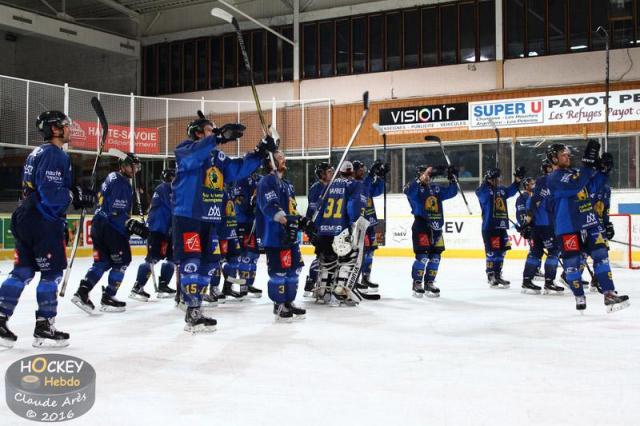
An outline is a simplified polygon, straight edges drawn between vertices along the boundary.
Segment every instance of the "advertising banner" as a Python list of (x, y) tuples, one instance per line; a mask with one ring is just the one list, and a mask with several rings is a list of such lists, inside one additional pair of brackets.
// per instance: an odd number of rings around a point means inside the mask
[[(96, 122), (77, 121), (73, 121), (71, 130), (70, 147), (77, 149), (96, 150), (98, 139), (98, 134), (101, 130)], [(159, 145), (159, 130), (156, 128), (144, 128), (136, 127), (134, 136), (135, 146), (135, 152), (143, 154), (154, 154), (160, 152)], [(105, 151), (111, 148), (115, 148), (125, 152), (130, 151), (130, 126), (109, 125)]]
[(467, 128), (469, 124), (468, 119), (469, 108), (467, 103), (457, 103), (453, 104), (421, 106), (416, 106), (399, 108), (381, 109), (379, 115), (379, 123), (383, 130), (389, 133), (419, 133), (427, 129), (451, 130), (463, 128)]

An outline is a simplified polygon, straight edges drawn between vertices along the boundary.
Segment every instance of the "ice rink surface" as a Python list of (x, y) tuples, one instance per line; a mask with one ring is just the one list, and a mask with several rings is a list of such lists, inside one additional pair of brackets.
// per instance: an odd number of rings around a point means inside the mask
[[(194, 335), (183, 332), (183, 315), (169, 299), (146, 303), (127, 299), (140, 259), (135, 257), (117, 297), (127, 302), (127, 312), (90, 317), (69, 302), (90, 262), (88, 258), (77, 261), (67, 296), (59, 304), (58, 328), (71, 334), (71, 346), (60, 351), (86, 360), (97, 370), (96, 403), (90, 412), (70, 423), (98, 425), (186, 425), (190, 424), (247, 425), (640, 425), (640, 271), (613, 270), (618, 291), (631, 297), (631, 308), (607, 315), (600, 294), (588, 294), (588, 307), (584, 316), (576, 313), (573, 296), (533, 296), (519, 293), (523, 260), (507, 260), (504, 276), (512, 281), (511, 289), (490, 289), (486, 283), (483, 260), (443, 260), (437, 284), (443, 291), (439, 299), (414, 299), (410, 290), (410, 258), (375, 258), (372, 278), (381, 284), (382, 301), (364, 301), (356, 308), (332, 308), (302, 301), (302, 284), (297, 301), (307, 308), (307, 320), (286, 324), (274, 323), (269, 298), (227, 304), (206, 311), (218, 320), (217, 333)], [(0, 350), (0, 366), (3, 372), (15, 360), (39, 352), (31, 346), (35, 306), (35, 282), (27, 288), (9, 325), (20, 338), (12, 350)], [(2, 379), (1, 425), (33, 423), (15, 416), (6, 406)], [(266, 291), (266, 267), (261, 257), (257, 286)], [(2, 279), (11, 268), (9, 262), (1, 262)], [(94, 289), (92, 300), (99, 305), (99, 289)]]

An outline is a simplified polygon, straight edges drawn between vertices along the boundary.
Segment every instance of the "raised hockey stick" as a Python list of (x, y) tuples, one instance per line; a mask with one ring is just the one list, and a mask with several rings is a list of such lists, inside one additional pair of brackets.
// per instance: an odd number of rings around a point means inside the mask
[(499, 169), (500, 167), (499, 156), (500, 158), (500, 132), (495, 122), (492, 118), (488, 118), (489, 123), (490, 123), (494, 130), (496, 134), (496, 156), (495, 167)]
[[(102, 128), (102, 134), (95, 161), (94, 162), (90, 178), (90, 189), (95, 192), (96, 182), (97, 179), (96, 172), (99, 160), (105, 146), (108, 134), (108, 124), (102, 105), (97, 97), (91, 97), (91, 104), (96, 114)], [(79, 244), (79, 237), (82, 230), (86, 213), (86, 209), (82, 208), (78, 228), (75, 235), (70, 257), (60, 290), (59, 297), (64, 297)]]
[(333, 174), (332, 178), (328, 184), (324, 189), (318, 200), (318, 209), (313, 213), (312, 221), (315, 222), (320, 211), (322, 204), (332, 185), (338, 175), (340, 168), (344, 161), (364, 122), (369, 112), (369, 95), (367, 90), (363, 94), (363, 111), (359, 121), (348, 143), (338, 164), (335, 169), (336, 172)]
[[(245, 69), (249, 76), (252, 93), (263, 132), (263, 136), (269, 135), (269, 127), (266, 122), (261, 106), (254, 80), (252, 69), (248, 56), (243, 36), (236, 18), (224, 10), (219, 8), (213, 8), (210, 12), (211, 15), (225, 21), (233, 26), (236, 33), (242, 56)], [(275, 162), (272, 153), (269, 152), (269, 157), (272, 168), (277, 177)], [(272, 136), (277, 145), (280, 138), (276, 139), (277, 132)]]
[[(378, 123), (373, 123), (372, 127), (382, 136), (383, 140), (383, 162), (386, 168), (387, 154), (387, 136), (385, 131), (381, 127)], [(383, 209), (384, 221), (385, 219), (383, 231), (385, 240), (385, 246), (386, 244), (386, 239), (387, 219), (388, 221), (387, 214), (387, 180), (385, 175), (384, 182), (383, 202), (384, 204)]]
[[(440, 146), (448, 166), (451, 166), (451, 162), (444, 148), (444, 146), (441, 140), (438, 136), (428, 135), (424, 137), (425, 141), (430, 142), (438, 142)], [(454, 181), (457, 186), (459, 192), (462, 197), (465, 204), (470, 215), (472, 214), (472, 212), (466, 198), (464, 193), (461, 188), (457, 176), (454, 175)]]

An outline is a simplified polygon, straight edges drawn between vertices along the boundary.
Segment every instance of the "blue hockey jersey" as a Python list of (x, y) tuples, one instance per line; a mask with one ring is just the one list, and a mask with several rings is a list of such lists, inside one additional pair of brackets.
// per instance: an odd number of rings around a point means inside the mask
[(527, 202), (526, 208), (532, 212), (533, 212), (533, 222), (534, 226), (552, 226), (553, 206), (553, 201), (547, 183), (547, 176), (545, 175), (537, 178), (533, 194)]
[(256, 226), (256, 233), (259, 245), (263, 247), (270, 247), (274, 248), (291, 246), (293, 243), (284, 244), (282, 240), (286, 241), (285, 234), (285, 226), (274, 220), (274, 216), (280, 211), (290, 216), (298, 216), (297, 207), (293, 185), (288, 181), (284, 179), (278, 179), (275, 174), (271, 173), (263, 176), (258, 185), (257, 193)]
[(526, 219), (528, 208), (530, 201), (531, 197), (528, 192), (524, 191), (518, 196), (516, 200), (516, 218), (518, 225), (522, 225), (526, 223)]
[(325, 236), (333, 236), (337, 235), (345, 229), (351, 226), (364, 212), (364, 208), (366, 205), (366, 197), (363, 193), (363, 185), (361, 181), (339, 177), (335, 179), (328, 191), (320, 207), (320, 212), (317, 216), (315, 223), (318, 235)]
[(318, 207), (318, 202), (323, 191), (326, 186), (323, 182), (319, 180), (312, 184), (313, 185), (309, 188), (308, 197), (308, 204), (305, 216), (311, 219)]
[(366, 202), (364, 216), (369, 222), (371, 227), (378, 223), (377, 216), (374, 203), (373, 198), (383, 194), (384, 190), (384, 180), (376, 176), (372, 177), (367, 175), (363, 180), (363, 194), (366, 198)]
[(517, 194), (519, 184), (515, 182), (508, 186), (498, 186), (494, 188), (485, 181), (476, 191), (477, 196), (479, 201), (482, 213), (482, 231), (490, 231), (500, 229), (509, 229), (508, 209), (506, 200), (511, 197)]
[(130, 216), (132, 205), (133, 190), (128, 178), (118, 172), (111, 172), (102, 184), (98, 196), (98, 203), (95, 215), (107, 220), (109, 224), (121, 234), (126, 235), (125, 223)]
[(172, 219), (171, 212), (171, 197), (172, 193), (171, 188), (171, 184), (167, 182), (163, 182), (156, 187), (152, 197), (151, 204), (147, 219), (147, 222), (150, 232), (158, 232), (166, 235), (170, 231)]
[(547, 182), (554, 204), (554, 214), (553, 218), (555, 234), (559, 235), (578, 232), (583, 229), (587, 229), (599, 226), (599, 222), (593, 208), (587, 187), (588, 184), (597, 171), (589, 168), (581, 168), (580, 170), (570, 169), (558, 169), (548, 175)]
[(229, 190), (225, 190), (223, 194), (223, 203), (224, 207), (223, 216), (223, 226), (220, 227), (219, 235), (219, 239), (224, 240), (233, 239), (237, 238), (237, 218), (234, 200)]
[(22, 188), (24, 199), (23, 203), (33, 203), (41, 214), (49, 221), (64, 221), (65, 213), (71, 200), (70, 191), (72, 179), (71, 163), (69, 157), (62, 149), (51, 143), (46, 143), (34, 149), (27, 158), (23, 169)]
[(431, 183), (427, 185), (423, 185), (416, 179), (405, 186), (404, 191), (410, 204), (412, 215), (417, 216), (429, 221), (430, 225), (433, 230), (441, 230), (444, 224), (443, 201), (450, 199), (456, 196), (458, 191), (456, 185), (452, 185), (444, 186)]
[(257, 194), (257, 186), (261, 176), (253, 174), (245, 178), (238, 180), (233, 187), (232, 194), (235, 204), (235, 210), (238, 223), (252, 223), (255, 218), (255, 205), (252, 205), (252, 198), (255, 198)]
[(611, 195), (611, 188), (608, 174), (598, 171), (593, 178), (588, 184), (588, 192), (595, 212), (601, 224), (606, 226), (609, 222), (609, 215)]

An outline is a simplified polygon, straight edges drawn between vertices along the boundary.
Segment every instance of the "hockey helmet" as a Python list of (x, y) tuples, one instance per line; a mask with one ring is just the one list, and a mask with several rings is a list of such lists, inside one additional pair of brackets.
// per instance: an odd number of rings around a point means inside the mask
[(161, 173), (161, 179), (165, 182), (170, 182), (175, 178), (176, 174), (176, 173), (175, 169), (164, 169)]
[(61, 129), (65, 126), (71, 125), (71, 121), (66, 114), (60, 111), (54, 110), (50, 111), (46, 111), (42, 113), (37, 117), (36, 122), (36, 127), (41, 134), (42, 134), (45, 141), (51, 140), (53, 137), (53, 133), (50, 127), (54, 126)]
[(554, 165), (557, 161), (557, 156), (563, 151), (568, 149), (566, 145), (558, 143), (551, 145), (547, 147), (546, 152), (546, 158)]
[(204, 133), (204, 128), (208, 125), (214, 127), (213, 123), (209, 120), (205, 118), (199, 118), (190, 122), (187, 128), (187, 134), (190, 139), (196, 140), (196, 132)]
[(484, 178), (486, 180), (498, 178), (502, 177), (501, 176), (501, 171), (499, 168), (491, 167), (485, 171)]

